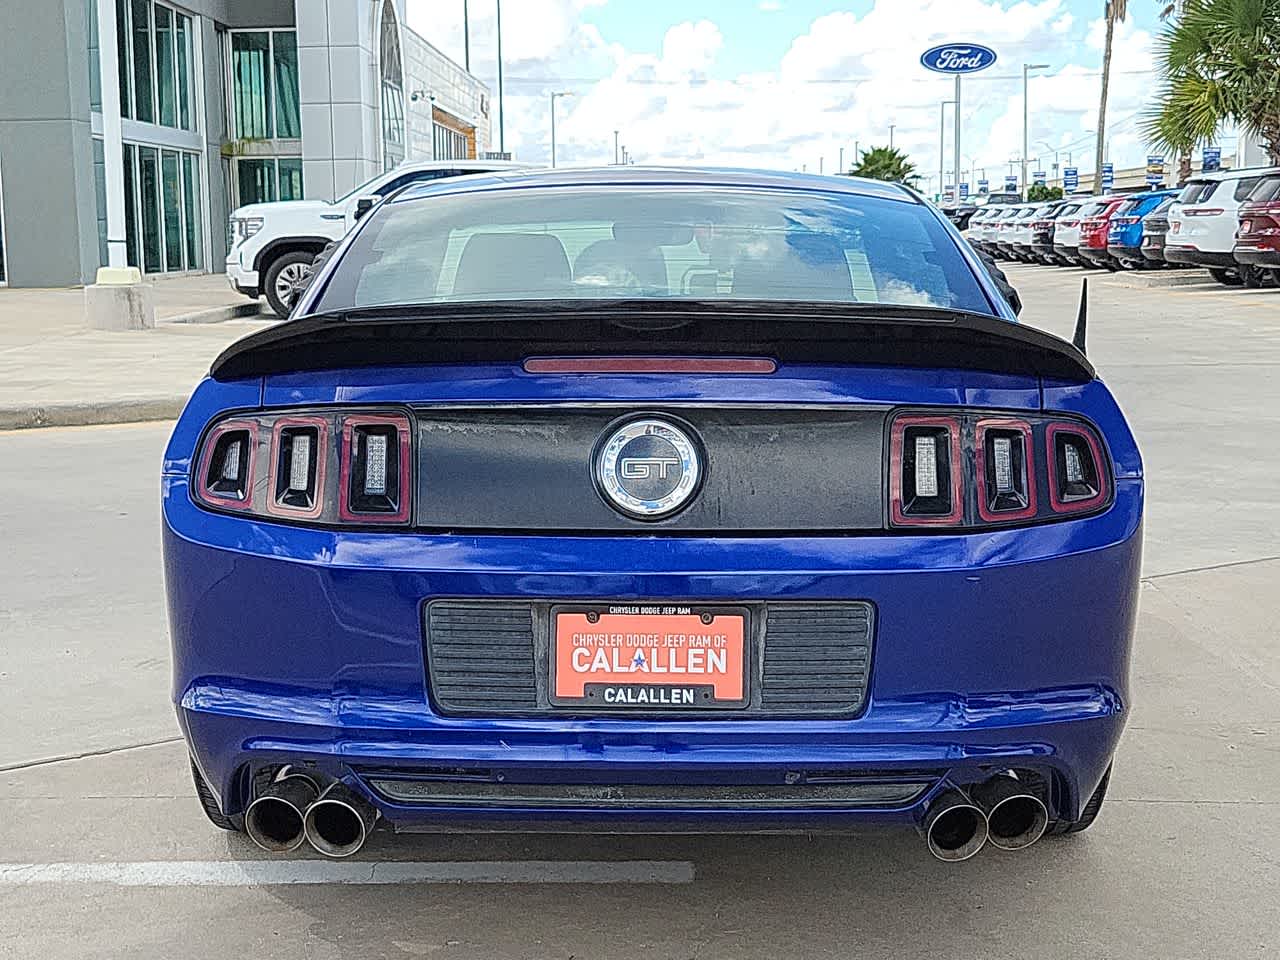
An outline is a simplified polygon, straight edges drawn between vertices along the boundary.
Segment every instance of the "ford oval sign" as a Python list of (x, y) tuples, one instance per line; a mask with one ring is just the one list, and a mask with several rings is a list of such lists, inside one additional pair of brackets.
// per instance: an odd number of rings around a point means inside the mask
[(964, 74), (977, 72), (992, 66), (997, 60), (996, 52), (987, 47), (973, 43), (963, 44), (952, 43), (937, 46), (926, 51), (921, 57), (922, 65), (935, 72), (950, 74)]

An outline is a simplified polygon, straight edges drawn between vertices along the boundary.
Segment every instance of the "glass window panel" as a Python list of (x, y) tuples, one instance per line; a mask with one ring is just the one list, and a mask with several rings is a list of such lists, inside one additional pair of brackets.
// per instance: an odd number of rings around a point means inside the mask
[(278, 162), (279, 188), (278, 196), (280, 200), (303, 200), (302, 158), (280, 158)]
[(162, 155), (162, 193), (164, 220), (165, 262), (167, 271), (179, 271), (183, 269), (182, 189), (179, 159), (179, 153), (172, 151), (164, 151)]
[(185, 218), (185, 233), (187, 264), (188, 269), (195, 270), (203, 269), (203, 235), (201, 209), (200, 169), (199, 156), (185, 152), (182, 156), (183, 176), (183, 199)]
[(276, 176), (274, 159), (242, 158), (238, 163), (240, 205), (276, 201)]
[(107, 202), (106, 179), (105, 150), (103, 140), (94, 138), (92, 142), (95, 193), (99, 246), (100, 266), (107, 266), (109, 261), (107, 237), (107, 217), (106, 206)]
[(130, 26), (128, 0), (116, 0), (117, 36), (117, 56), (121, 109), (121, 116), (133, 117), (131, 66), (129, 54)]
[(147, 272), (159, 272), (163, 271), (160, 201), (160, 185), (159, 154), (156, 148), (138, 147), (139, 167), (139, 201), (142, 225), (142, 249), (143, 269)]
[(87, 47), (91, 111), (102, 111), (102, 98), (100, 48), (100, 34), (97, 7), (97, 0), (85, 0), (87, 11), (88, 40)]
[(140, 268), (137, 208), (138, 201), (137, 192), (137, 179), (135, 174), (136, 150), (133, 144), (123, 144), (124, 156), (125, 212), (127, 257), (128, 265)]
[(152, 55), (152, 33), (150, 27), (148, 0), (131, 0), (131, 15), (133, 46), (133, 72), (135, 91), (135, 119), (144, 122), (154, 122)]
[(278, 31), (273, 34), (274, 52), (275, 113), (275, 138), (297, 138), (301, 137), (299, 97), (298, 60), (296, 33), (292, 31)]
[(181, 14), (176, 14), (178, 118), (179, 125), (182, 129), (195, 130), (191, 104), (194, 100), (194, 89), (191, 66), (194, 61), (193, 34), (190, 18)]
[(160, 124), (172, 127), (177, 127), (177, 100), (175, 80), (175, 44), (173, 14), (167, 7), (155, 6), (154, 10), (158, 100)]
[(269, 34), (265, 32), (242, 32), (232, 34), (232, 74), (234, 111), (237, 139), (266, 139), (270, 137), (269, 123), (271, 94), (267, 79), (267, 62), (269, 58)]

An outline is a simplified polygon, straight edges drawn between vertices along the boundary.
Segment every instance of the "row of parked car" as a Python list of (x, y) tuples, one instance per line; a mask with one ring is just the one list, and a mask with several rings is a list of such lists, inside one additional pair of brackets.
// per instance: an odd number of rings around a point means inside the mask
[(1229, 285), (1261, 286), (1268, 278), (1280, 286), (1280, 166), (1225, 171), (1198, 175), (1179, 189), (1106, 196), (1074, 196), (1042, 203), (986, 204), (973, 212), (964, 231), (971, 243), (999, 259), (1115, 270), (1194, 266), (1207, 268), (1216, 281)]

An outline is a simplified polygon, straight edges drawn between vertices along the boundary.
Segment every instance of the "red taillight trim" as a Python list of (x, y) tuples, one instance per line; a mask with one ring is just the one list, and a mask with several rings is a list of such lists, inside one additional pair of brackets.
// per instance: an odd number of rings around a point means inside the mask
[[(1034, 517), (1038, 511), (1036, 486), (1035, 451), (1032, 428), (1026, 421), (1014, 418), (989, 418), (979, 420), (975, 427), (974, 449), (975, 453), (975, 481), (977, 506), (980, 518), (988, 522), (1012, 521)], [(1023, 509), (992, 511), (986, 504), (985, 441), (987, 432), (993, 429), (1019, 432), (1023, 437), (1023, 455), (1027, 489), (1027, 506)]]
[[(196, 477), (198, 495), (201, 500), (208, 504), (238, 511), (252, 511), (254, 499), (254, 482), (257, 460), (259, 428), (257, 422), (252, 420), (227, 420), (212, 428), (206, 436)], [(224, 434), (237, 431), (248, 431), (249, 437), (246, 471), (245, 495), (243, 499), (227, 497), (218, 494), (208, 489), (208, 471), (212, 455), (218, 440)]]
[[(1048, 424), (1045, 429), (1045, 453), (1049, 484), (1049, 501), (1054, 513), (1079, 513), (1092, 510), (1106, 502), (1110, 492), (1110, 480), (1107, 470), (1107, 462), (1103, 456), (1101, 448), (1092, 431), (1072, 423), (1059, 422)], [(1058, 495), (1059, 482), (1056, 458), (1056, 436), (1064, 433), (1085, 439), (1089, 446), (1094, 460), (1094, 466), (1098, 479), (1098, 492), (1095, 496), (1082, 500), (1062, 501)]]
[[(961, 427), (959, 418), (950, 416), (923, 416), (903, 415), (896, 418), (891, 429), (890, 446), (890, 511), (892, 524), (903, 526), (954, 526), (962, 523), (964, 511), (964, 489), (961, 459)], [(904, 453), (903, 449), (905, 429), (916, 426), (947, 427), (950, 435), (949, 449), (951, 502), (953, 510), (947, 515), (916, 517), (906, 515), (903, 510), (902, 476)]]
[[(328, 457), (328, 438), (329, 424), (324, 418), (316, 416), (284, 416), (274, 422), (269, 453), (271, 467), (266, 502), (267, 512), (272, 515), (306, 519), (315, 519), (321, 516), (324, 507), (326, 468)], [(275, 493), (279, 476), (280, 444), (283, 430), (290, 427), (315, 427), (317, 431), (315, 494), (315, 505), (309, 509), (298, 508), (277, 502)]]
[(627, 357), (550, 357), (546, 358), (531, 358), (524, 361), (523, 368), (526, 373), (576, 374), (674, 374), (697, 373), (724, 374), (773, 374), (777, 369), (776, 360), (766, 358)]
[[(339, 518), (343, 521), (376, 524), (403, 524), (409, 520), (413, 495), (410, 485), (412, 473), (410, 458), (410, 421), (406, 415), (381, 415), (347, 414), (341, 417), (342, 435), (339, 480)], [(395, 514), (354, 512), (350, 506), (350, 488), (353, 448), (352, 442), (354, 428), (362, 426), (379, 426), (394, 425), (397, 429), (399, 456), (399, 489), (401, 494), (399, 508)]]

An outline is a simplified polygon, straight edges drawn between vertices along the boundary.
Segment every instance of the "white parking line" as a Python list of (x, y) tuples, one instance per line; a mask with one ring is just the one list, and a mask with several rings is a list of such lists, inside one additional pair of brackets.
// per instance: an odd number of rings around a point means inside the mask
[(228, 887), (305, 884), (431, 884), (456, 883), (603, 884), (690, 884), (694, 879), (694, 864), (686, 861), (543, 861), (337, 862), (306, 860), (264, 860), (260, 861), (166, 861), (82, 863), (0, 863), (0, 887), (45, 884), (101, 884), (134, 887), (205, 886)]

